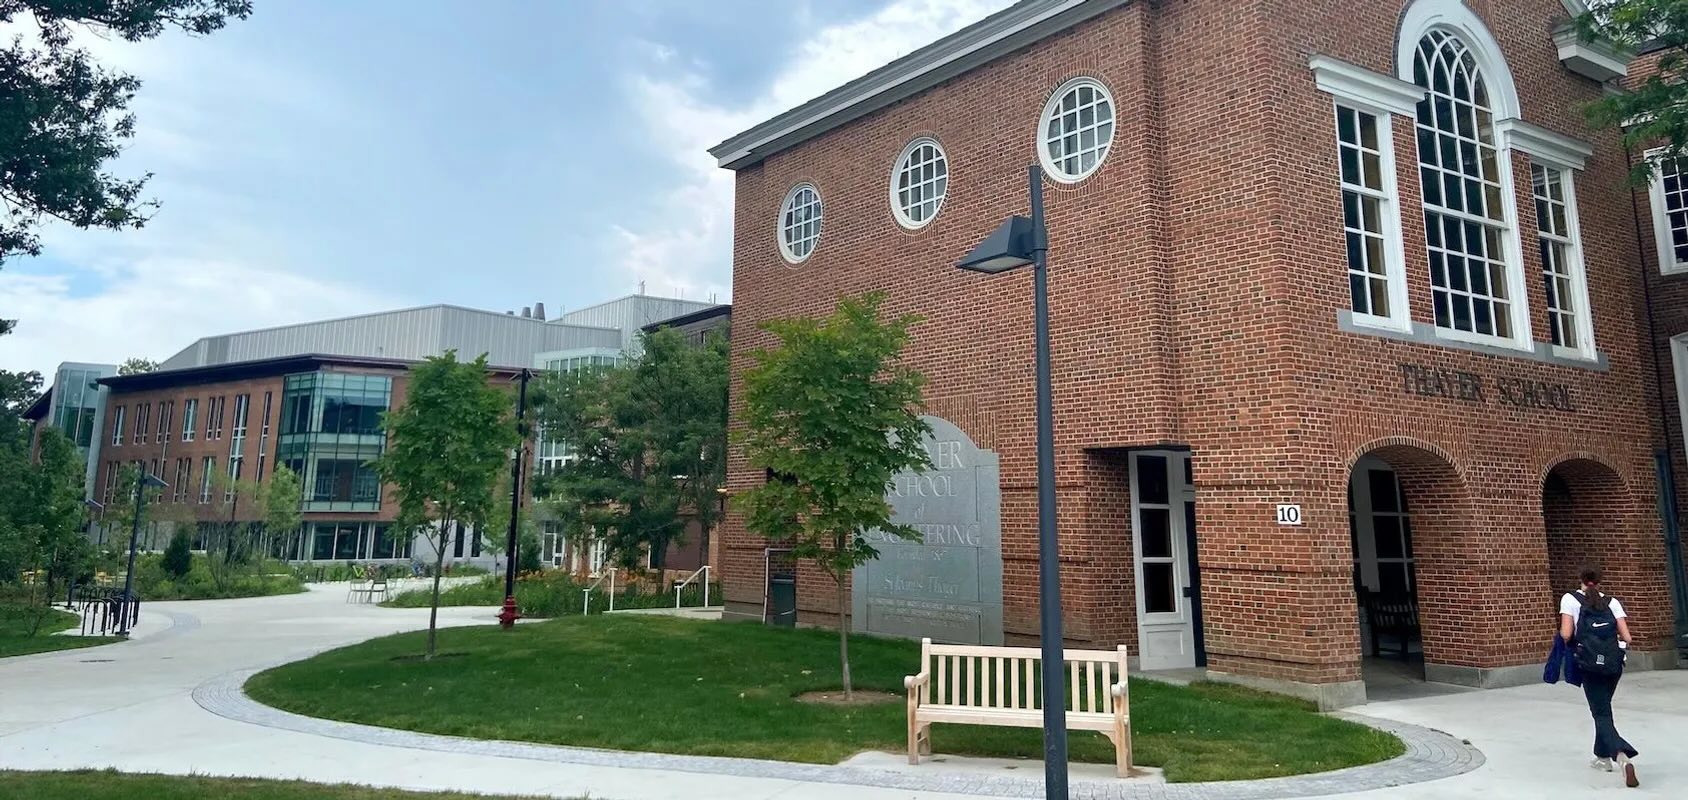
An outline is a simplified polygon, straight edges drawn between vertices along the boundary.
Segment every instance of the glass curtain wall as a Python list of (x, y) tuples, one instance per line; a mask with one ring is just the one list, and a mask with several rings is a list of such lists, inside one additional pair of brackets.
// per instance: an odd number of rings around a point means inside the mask
[(53, 390), (53, 413), (52, 424), (63, 432), (85, 455), (92, 443), (95, 413), (99, 403), (99, 387), (96, 382), (103, 374), (96, 370), (65, 369), (58, 372)]
[[(380, 415), (389, 408), (391, 400), (391, 378), (387, 376), (317, 372), (286, 376), (277, 457), (298, 475), (303, 490), (302, 507), (303, 511), (379, 511), (381, 499), (381, 481), (370, 463), (384, 452), (385, 436), (380, 427)], [(341, 557), (337, 555), (318, 556), (314, 537), (310, 557)], [(347, 549), (335, 544), (332, 553)]]

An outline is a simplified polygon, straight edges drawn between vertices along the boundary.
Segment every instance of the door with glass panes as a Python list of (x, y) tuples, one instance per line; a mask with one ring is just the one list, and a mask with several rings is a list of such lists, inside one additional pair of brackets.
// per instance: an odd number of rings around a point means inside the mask
[(1188, 452), (1135, 452), (1131, 459), (1131, 500), (1136, 602), (1141, 668), (1146, 670), (1194, 667), (1198, 661), (1199, 595), (1193, 580), (1195, 497)]

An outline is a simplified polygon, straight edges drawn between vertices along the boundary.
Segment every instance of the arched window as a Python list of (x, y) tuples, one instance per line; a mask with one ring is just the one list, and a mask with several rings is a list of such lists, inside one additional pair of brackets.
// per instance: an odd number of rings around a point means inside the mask
[(1481, 22), (1460, 0), (1417, 0), (1404, 15), (1397, 55), (1400, 75), (1425, 91), (1416, 106), (1416, 136), (1434, 320), (1437, 328), (1447, 337), (1530, 347), (1529, 325), (1521, 270), (1522, 250), (1516, 227), (1516, 205), (1508, 149), (1498, 134), (1496, 121), (1518, 116), (1516, 92), (1497, 43)]
[(1414, 56), (1414, 83), (1428, 90), (1417, 110), (1418, 147), (1436, 326), (1480, 335), (1513, 338), (1511, 280), (1505, 240), (1511, 235), (1504, 197), (1512, 188), (1503, 179), (1488, 83), (1470, 49), (1459, 38), (1444, 30), (1433, 30), (1421, 37)]

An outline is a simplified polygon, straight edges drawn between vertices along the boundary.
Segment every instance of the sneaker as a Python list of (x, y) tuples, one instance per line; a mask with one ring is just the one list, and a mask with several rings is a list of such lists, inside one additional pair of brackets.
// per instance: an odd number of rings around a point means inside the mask
[(1617, 762), (1622, 768), (1625, 785), (1630, 788), (1635, 788), (1639, 786), (1639, 782), (1634, 765), (1627, 756), (1620, 753), (1617, 757)]
[(1612, 772), (1614, 768), (1612, 760), (1608, 758), (1596, 758), (1590, 764), (1591, 768), (1607, 772)]

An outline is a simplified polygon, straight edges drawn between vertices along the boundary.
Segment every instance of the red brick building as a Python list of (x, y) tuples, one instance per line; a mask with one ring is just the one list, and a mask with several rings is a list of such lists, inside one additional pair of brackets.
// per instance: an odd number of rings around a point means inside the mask
[[(1050, 288), (1064, 632), (1075, 645), (1128, 644), (1145, 668), (1205, 665), (1213, 675), (1298, 692), (1332, 706), (1364, 700), (1363, 657), (1404, 641), (1427, 679), (1487, 687), (1528, 681), (1549, 647), (1559, 594), (1584, 562), (1598, 562), (1632, 614), (1638, 665), (1673, 665), (1672, 617), (1651, 454), (1662, 436), (1625, 154), (1614, 132), (1588, 130), (1580, 108), (1625, 68), (1612, 54), (1565, 37), (1568, 7), (1558, 0), (1392, 0), (1378, 3), (1095, 0), (1027, 0), (736, 136), (711, 151), (737, 176), (734, 267), (735, 369), (770, 339), (756, 325), (767, 318), (826, 313), (841, 295), (884, 290), (889, 312), (923, 315), (905, 358), (928, 376), (927, 408), (1000, 457), (1001, 616), (1007, 642), (1037, 637), (1031, 275), (1025, 271), (989, 278), (952, 267), (1005, 217), (1027, 213), (1026, 166), (1043, 165), (1050, 234)], [(721, 572), (730, 613), (764, 615), (770, 574), (768, 547), (733, 515), (724, 527)], [(826, 577), (797, 570), (797, 618), (826, 625), (839, 619)], [(765, 479), (741, 460), (730, 467), (730, 491)], [(1416, 607), (1417, 634), (1397, 630), (1392, 612)]]

